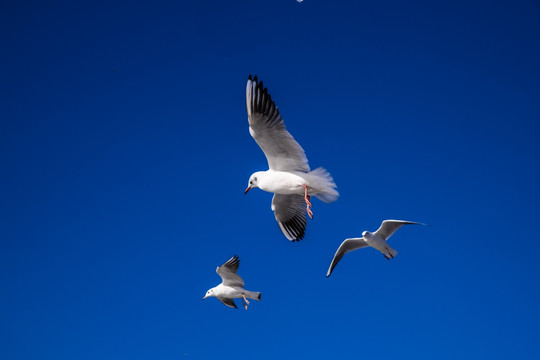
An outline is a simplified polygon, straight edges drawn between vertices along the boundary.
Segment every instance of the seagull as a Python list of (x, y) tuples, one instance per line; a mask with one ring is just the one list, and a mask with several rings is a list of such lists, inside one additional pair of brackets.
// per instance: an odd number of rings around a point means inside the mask
[(326, 277), (329, 277), (337, 263), (341, 260), (346, 253), (365, 247), (370, 246), (380, 251), (386, 259), (394, 258), (398, 252), (387, 244), (387, 240), (403, 225), (427, 225), (422, 223), (409, 221), (397, 220), (384, 220), (379, 228), (376, 232), (372, 233), (368, 231), (364, 231), (361, 238), (349, 238), (342, 242), (342, 243), (336, 252), (328, 270)]
[(257, 187), (265, 191), (274, 193), (271, 208), (282, 232), (289, 241), (298, 241), (303, 238), (307, 223), (305, 208), (309, 217), (313, 220), (312, 204), (309, 199), (312, 195), (324, 202), (329, 203), (336, 201), (339, 195), (332, 177), (324, 168), (320, 167), (311, 171), (304, 151), (287, 130), (277, 107), (262, 82), (249, 76), (246, 89), (246, 103), (250, 134), (262, 149), (268, 161), (269, 170), (255, 172), (250, 176), (248, 186), (244, 193), (245, 194), (251, 189)]
[(225, 305), (232, 308), (237, 308), (233, 298), (242, 298), (242, 302), (245, 309), (248, 310), (249, 301), (246, 299), (248, 298), (260, 301), (261, 297), (261, 292), (254, 292), (244, 289), (244, 281), (237, 273), (239, 265), (239, 258), (235, 255), (222, 265), (217, 267), (216, 271), (222, 279), (222, 283), (215, 287), (209, 289), (203, 299), (203, 300), (209, 297), (215, 297)]

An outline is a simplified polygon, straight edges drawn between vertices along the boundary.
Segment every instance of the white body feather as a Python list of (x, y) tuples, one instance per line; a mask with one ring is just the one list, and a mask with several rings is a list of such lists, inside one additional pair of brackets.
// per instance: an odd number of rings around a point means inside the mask
[(293, 171), (288, 172), (272, 170), (260, 171), (253, 174), (258, 180), (258, 187), (262, 190), (276, 194), (292, 195), (290, 194), (305, 195), (305, 190), (304, 185), (308, 186), (308, 195), (321, 196), (320, 200), (327, 202), (334, 202), (340, 194), (335, 190), (336, 186), (331, 177), (323, 168), (318, 168), (308, 173)]

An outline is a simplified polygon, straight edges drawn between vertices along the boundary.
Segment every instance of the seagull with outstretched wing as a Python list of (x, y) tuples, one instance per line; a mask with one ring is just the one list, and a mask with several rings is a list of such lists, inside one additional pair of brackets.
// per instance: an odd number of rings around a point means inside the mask
[(244, 289), (244, 281), (237, 273), (239, 265), (239, 258), (235, 255), (222, 265), (217, 267), (216, 271), (222, 279), (222, 283), (215, 287), (209, 289), (203, 299), (203, 300), (209, 297), (215, 297), (228, 307), (237, 308), (237, 307), (233, 299), (237, 298), (241, 298), (245, 309), (247, 310), (249, 303), (248, 298), (260, 301), (261, 297), (261, 292), (255, 292)]
[(327, 204), (337, 200), (339, 194), (336, 189), (336, 185), (331, 176), (324, 168), (320, 167), (311, 171), (304, 151), (286, 129), (280, 112), (262, 82), (250, 75), (247, 82), (246, 93), (246, 104), (250, 134), (262, 149), (268, 161), (269, 170), (255, 172), (250, 177), (246, 193), (251, 189), (258, 187), (265, 191), (273, 193), (272, 208), (281, 231), (290, 241), (298, 241), (304, 237), (307, 222), (306, 213), (313, 219), (312, 204), (309, 199), (313, 195)]
[(373, 233), (366, 231), (362, 232), (362, 237), (358, 238), (349, 238), (342, 242), (335, 254), (326, 275), (328, 278), (337, 264), (343, 257), (347, 253), (361, 248), (370, 246), (380, 251), (386, 259), (394, 258), (398, 252), (387, 244), (387, 240), (403, 225), (427, 225), (425, 224), (416, 222), (399, 220), (384, 220), (378, 230)]

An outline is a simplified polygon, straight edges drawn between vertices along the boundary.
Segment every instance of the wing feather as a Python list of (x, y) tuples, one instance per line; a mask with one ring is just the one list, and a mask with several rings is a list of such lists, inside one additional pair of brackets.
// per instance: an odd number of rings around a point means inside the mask
[(216, 271), (222, 279), (222, 284), (226, 286), (238, 286), (243, 287), (244, 283), (243, 279), (236, 273), (238, 269), (239, 265), (239, 258), (235, 255), (222, 265), (217, 267)]
[(351, 238), (344, 240), (340, 246), (337, 250), (334, 256), (327, 272), (327, 277), (329, 277), (337, 264), (343, 257), (343, 256), (349, 252), (368, 246), (363, 237), (359, 238)]
[(379, 228), (374, 234), (381, 236), (384, 240), (388, 240), (401, 226), (410, 224), (417, 225), (426, 225), (418, 222), (407, 221), (401, 220), (393, 220), (384, 220)]
[(290, 241), (298, 241), (304, 238), (307, 222), (305, 204), (303, 195), (291, 195), (275, 194), (272, 201), (272, 209), (274, 212), (275, 217), (282, 232)]
[(216, 298), (228, 307), (239, 309), (232, 298), (218, 297)]
[(265, 154), (270, 169), (281, 171), (294, 171), (309, 172), (310, 170), (306, 156), (303, 149), (286, 129), (282, 118), (277, 107), (268, 92), (267, 88), (264, 88), (262, 81), (258, 81), (256, 76), (253, 78), (249, 75), (246, 88), (246, 104), (250, 133)]

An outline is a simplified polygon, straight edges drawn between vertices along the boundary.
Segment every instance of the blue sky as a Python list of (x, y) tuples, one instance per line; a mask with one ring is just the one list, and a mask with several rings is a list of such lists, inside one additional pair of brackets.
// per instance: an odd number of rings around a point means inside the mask
[[(0, 132), (0, 359), (140, 359), (335, 358), (469, 359), (486, 358), (536, 358), (540, 335), (539, 242), (536, 233), (540, 212), (539, 134), (540, 130), (540, 4), (536, 1), (333, 1), (250, 1), (84, 2), (3, 2), (0, 6), (1, 81)], [(291, 244), (281, 234), (270, 209), (271, 195), (256, 189), (243, 196), (250, 173), (268, 168), (263, 154), (249, 134), (244, 100), (247, 74), (257, 74), (268, 87), (294, 137), (305, 148), (311, 167), (324, 166), (332, 173), (342, 197), (332, 205), (313, 200), (315, 220), (309, 221), (305, 240)], [(388, 217), (431, 223), (430, 227), (403, 227), (390, 242), (400, 254), (390, 262), (372, 248), (347, 254), (328, 280), (324, 275), (341, 240), (375, 229)], [(214, 299), (201, 300), (207, 289), (221, 282), (214, 270), (234, 254), (241, 256), (240, 272), (248, 289), (262, 292), (262, 302), (254, 302), (248, 311), (229, 309)]]

